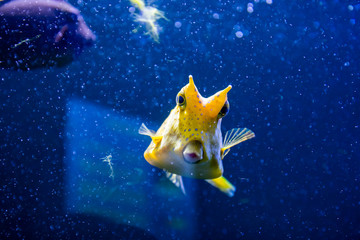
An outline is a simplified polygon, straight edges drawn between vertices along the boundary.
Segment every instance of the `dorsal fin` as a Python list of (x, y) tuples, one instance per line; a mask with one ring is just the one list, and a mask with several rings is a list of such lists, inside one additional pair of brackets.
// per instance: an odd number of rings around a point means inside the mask
[(255, 134), (250, 130), (246, 128), (235, 128), (231, 130), (226, 132), (224, 139), (223, 147), (221, 149), (222, 155), (223, 157), (229, 152), (230, 148), (242, 142), (252, 138), (255, 137)]
[(178, 175), (165, 171), (166, 173), (167, 178), (176, 186), (180, 188), (181, 188), (182, 192), (186, 195), (185, 189), (183, 183), (182, 177)]
[(138, 131), (139, 134), (150, 136), (152, 139), (152, 140), (156, 145), (161, 142), (162, 138), (162, 136), (156, 136), (156, 135), (155, 131), (148, 129), (144, 123), (142, 123), (142, 124)]

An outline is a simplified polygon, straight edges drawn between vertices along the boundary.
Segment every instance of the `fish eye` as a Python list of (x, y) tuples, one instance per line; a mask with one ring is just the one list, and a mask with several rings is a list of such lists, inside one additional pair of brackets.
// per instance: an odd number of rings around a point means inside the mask
[(176, 101), (177, 105), (182, 106), (186, 105), (185, 104), (185, 97), (183, 95), (179, 94), (180, 95), (177, 95)]
[(221, 118), (227, 115), (228, 111), (229, 113), (230, 106), (228, 101), (226, 101), (226, 102), (220, 111), (218, 115), (219, 118)]

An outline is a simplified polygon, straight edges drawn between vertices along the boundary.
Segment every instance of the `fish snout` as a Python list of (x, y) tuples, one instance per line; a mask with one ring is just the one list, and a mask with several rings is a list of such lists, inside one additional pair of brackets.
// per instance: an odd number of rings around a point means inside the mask
[(203, 159), (203, 147), (201, 142), (196, 140), (192, 140), (194, 141), (190, 141), (185, 147), (183, 151), (183, 156), (184, 160), (188, 163), (194, 164), (199, 162), (199, 161)]

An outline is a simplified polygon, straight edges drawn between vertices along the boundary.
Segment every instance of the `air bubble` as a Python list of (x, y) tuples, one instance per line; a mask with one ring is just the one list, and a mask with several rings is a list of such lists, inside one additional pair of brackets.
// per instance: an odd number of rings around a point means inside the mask
[(182, 23), (178, 21), (175, 22), (175, 27), (178, 28), (180, 28), (182, 25)]
[(130, 7), (129, 10), (130, 13), (134, 13), (135, 11), (135, 7)]
[(219, 19), (220, 18), (218, 13), (214, 13), (213, 16), (214, 19)]
[(243, 36), (243, 32), (239, 31), (238, 30), (235, 34), (237, 38), (242, 38)]

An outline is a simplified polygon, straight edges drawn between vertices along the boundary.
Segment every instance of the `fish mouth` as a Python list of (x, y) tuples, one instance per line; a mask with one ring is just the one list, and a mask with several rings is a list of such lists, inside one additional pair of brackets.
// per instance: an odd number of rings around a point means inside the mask
[(183, 151), (183, 157), (186, 163), (195, 164), (200, 162), (203, 158), (203, 153), (204, 153), (202, 144), (200, 141), (194, 140), (192, 141), (190, 141), (185, 147)]

